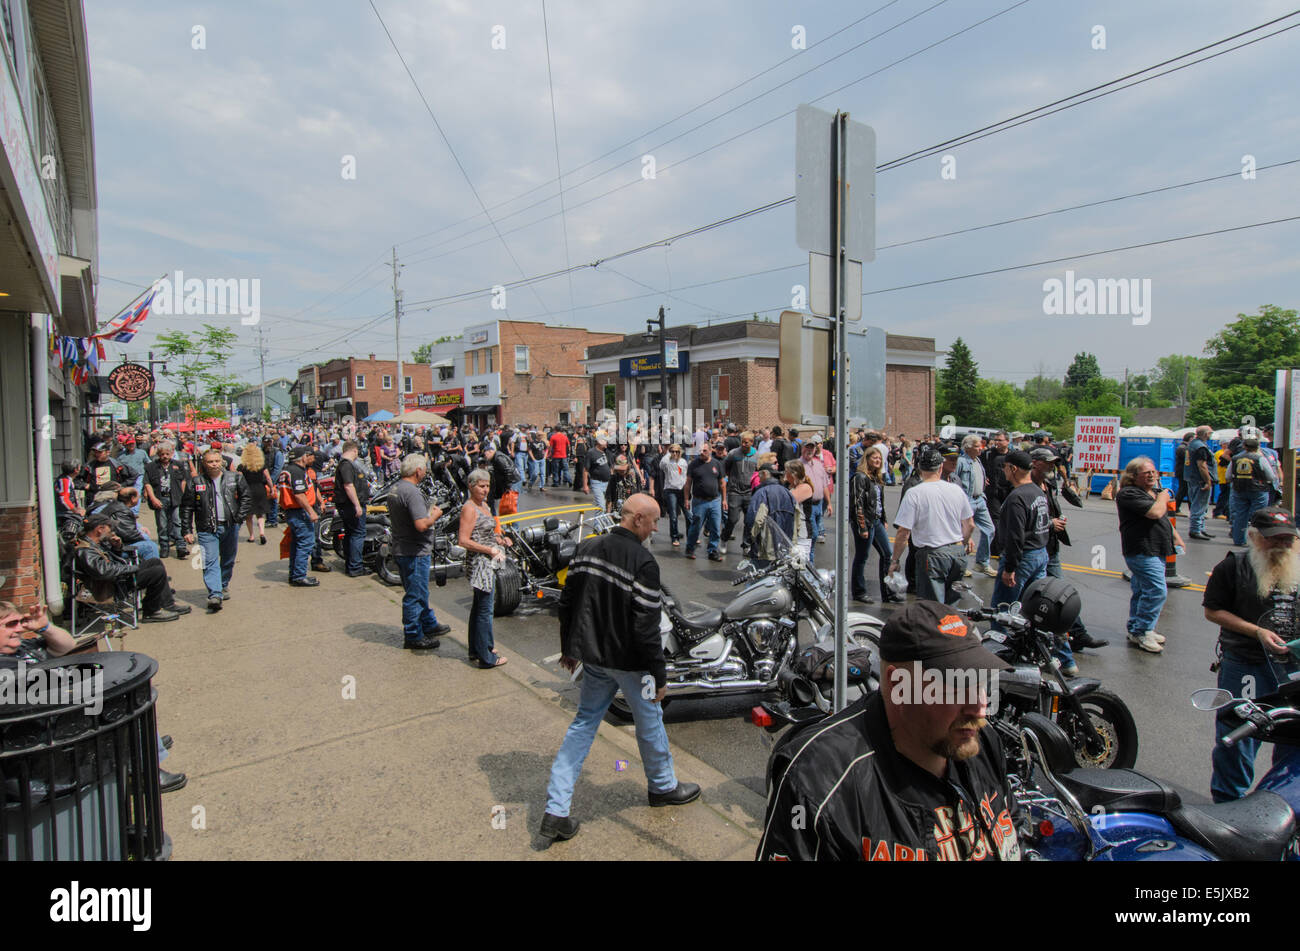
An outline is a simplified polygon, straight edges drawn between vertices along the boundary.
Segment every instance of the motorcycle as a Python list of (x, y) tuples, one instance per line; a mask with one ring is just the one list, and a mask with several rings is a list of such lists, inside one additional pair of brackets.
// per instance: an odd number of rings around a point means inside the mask
[[(764, 529), (770, 533), (771, 550), (779, 556), (763, 568), (743, 561), (733, 585), (746, 585), (724, 608), (687, 615), (668, 587), (663, 585), (660, 629), (666, 661), (667, 693), (663, 703), (680, 696), (726, 695), (762, 693), (781, 695), (800, 679), (795, 667), (801, 621), (811, 628), (812, 641), (823, 642), (831, 637), (835, 615), (831, 593), (836, 582), (831, 571), (814, 569), (803, 552), (771, 521)], [(846, 619), (850, 646), (876, 652), (883, 620), (864, 612), (850, 612)], [(620, 719), (631, 720), (631, 709), (620, 692), (609, 709)]]
[(578, 510), (580, 518), (577, 522), (562, 520), (556, 515), (547, 515), (541, 524), (521, 525), (524, 519), (536, 518), (538, 511), (526, 512), (500, 519), (502, 534), (512, 542), (505, 548), (506, 560), (495, 571), (495, 586), (493, 613), (496, 617), (511, 615), (527, 596), (538, 600), (558, 597), (564, 584), (568, 566), (580, 539), (606, 533), (617, 523), (614, 516), (602, 512), (588, 521), (584, 516), (590, 511), (598, 511), (594, 507), (586, 506)]
[(1069, 739), (1078, 766), (1126, 769), (1135, 765), (1138, 752), (1137, 726), (1130, 710), (1121, 698), (1101, 687), (1101, 682), (1093, 678), (1066, 678), (1052, 652), (1056, 639), (1064, 636), (1073, 618), (1054, 617), (1048, 628), (1043, 621), (1060, 599), (1078, 598), (1072, 587), (1058, 579), (1044, 578), (1031, 584), (1024, 593), (1025, 614), (1020, 602), (990, 611), (965, 583), (954, 586), (982, 606), (961, 611), (969, 620), (994, 622), (1004, 630), (984, 633), (985, 644), (1013, 667), (998, 674), (999, 705), (993, 716), (1015, 724), (1027, 713), (1039, 713), (1059, 725)]
[[(456, 542), (460, 512), (465, 500), (461, 492), (427, 474), (419, 487), (427, 504), (436, 505), (443, 511), (433, 526), (433, 543), (431, 555), (431, 574), (438, 586), (445, 586), (447, 578), (460, 574), (464, 565), (465, 551)], [(376, 574), (384, 583), (396, 586), (402, 583), (393, 548), (391, 529), (385, 501), (396, 479), (380, 488), (370, 504), (377, 509), (373, 537), (368, 514), (367, 534), (363, 549)], [(342, 547), (341, 538), (337, 546)]]
[[(1291, 794), (1292, 801), (1264, 784), (1240, 800), (1216, 804), (1131, 769), (1077, 768), (1071, 744), (1061, 728), (1039, 713), (1026, 713), (1014, 728), (1006, 720), (997, 725), (1000, 735), (1013, 734), (1005, 746), (1012, 792), (1020, 807), (1019, 833), (1026, 858), (1060, 861), (1271, 861), (1299, 859), (1293, 803), (1300, 789), (1293, 757), (1290, 770), (1276, 768), (1269, 774)], [(1237, 699), (1210, 687), (1193, 693), (1193, 704), (1200, 709), (1212, 709)], [(1266, 712), (1257, 707), (1255, 712), (1271, 724), (1300, 719), (1300, 711), (1288, 707)], [(1251, 720), (1245, 726), (1258, 730), (1265, 728)]]

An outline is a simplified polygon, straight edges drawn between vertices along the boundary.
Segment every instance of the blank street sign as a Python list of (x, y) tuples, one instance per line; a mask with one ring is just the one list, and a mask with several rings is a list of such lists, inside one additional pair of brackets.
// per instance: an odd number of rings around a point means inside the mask
[[(831, 142), (832, 113), (806, 105), (799, 105), (796, 116), (796, 238), (801, 249), (828, 255), (833, 253), (831, 210), (834, 197), (834, 170)], [(875, 258), (875, 190), (876, 136), (871, 126), (849, 120), (848, 125), (848, 205), (846, 216), (845, 251), (849, 259), (867, 262)]]
[[(810, 251), (809, 272), (809, 310), (814, 314), (825, 317), (834, 317), (832, 310), (832, 271), (833, 259), (828, 255)], [(846, 320), (859, 321), (862, 315), (862, 261), (849, 260), (846, 270), (845, 290)]]

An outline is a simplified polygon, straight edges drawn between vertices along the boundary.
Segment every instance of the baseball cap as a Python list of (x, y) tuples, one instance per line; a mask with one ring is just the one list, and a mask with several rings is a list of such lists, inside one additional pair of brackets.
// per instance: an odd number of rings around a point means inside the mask
[(1276, 506), (1271, 506), (1256, 511), (1250, 520), (1250, 526), (1256, 529), (1265, 537), (1273, 537), (1286, 534), (1294, 536), (1300, 536), (1296, 526), (1294, 518), (1286, 509)]
[(957, 458), (960, 454), (960, 450), (955, 446), (948, 445), (943, 447), (941, 450), (942, 457), (946, 459), (951, 458)]
[(84, 528), (91, 529), (105, 525), (111, 525), (113, 521), (106, 515), (101, 513), (97, 513), (88, 516), (84, 522)]
[(130, 434), (125, 434), (120, 437), (120, 442), (124, 445), (136, 445), (136, 440), (134, 436)]
[(1049, 462), (1056, 461), (1059, 457), (1057, 453), (1054, 449), (1047, 447), (1037, 447), (1029, 453), (1031, 461), (1042, 461)]
[(303, 445), (299, 445), (292, 448), (289, 453), (289, 459), (298, 459), (314, 451), (311, 448)]
[(885, 624), (881, 632), (880, 647), (881, 657), (892, 662), (920, 661), (924, 667), (942, 669), (978, 669), (995, 670), (1010, 669), (1011, 665), (981, 645), (980, 636), (968, 626), (966, 621), (955, 609), (932, 600), (916, 600), (894, 613)]
[(925, 449), (919, 455), (917, 462), (918, 467), (923, 471), (934, 471), (943, 467), (943, 455), (934, 449)]
[(1022, 450), (1013, 450), (1004, 456), (1004, 464), (1010, 464), (1027, 471), (1032, 468), (1032, 460), (1029, 454)]
[(109, 447), (108, 444), (102, 441), (98, 441), (91, 446), (91, 451), (93, 452), (108, 451)]

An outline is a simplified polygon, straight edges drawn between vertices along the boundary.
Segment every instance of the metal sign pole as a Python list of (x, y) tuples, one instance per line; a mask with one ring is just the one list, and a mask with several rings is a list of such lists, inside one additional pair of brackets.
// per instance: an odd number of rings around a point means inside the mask
[(847, 665), (846, 622), (849, 595), (847, 551), (851, 522), (847, 513), (848, 486), (851, 470), (848, 464), (847, 411), (846, 303), (845, 299), (847, 182), (848, 162), (848, 113), (836, 112), (833, 130), (833, 153), (836, 163), (834, 206), (835, 240), (832, 256), (834, 263), (832, 282), (834, 297), (834, 409), (836, 476), (834, 493), (835, 539), (835, 616), (834, 620), (835, 652), (834, 709), (837, 713), (847, 705)]

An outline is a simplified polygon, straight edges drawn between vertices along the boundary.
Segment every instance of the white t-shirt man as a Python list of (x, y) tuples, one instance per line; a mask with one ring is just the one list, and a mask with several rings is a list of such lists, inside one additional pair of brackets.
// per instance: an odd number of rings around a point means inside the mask
[(921, 548), (931, 548), (963, 543), (963, 520), (974, 518), (971, 501), (960, 485), (942, 481), (923, 482), (908, 490), (894, 518), (895, 527), (909, 530), (914, 545)]

